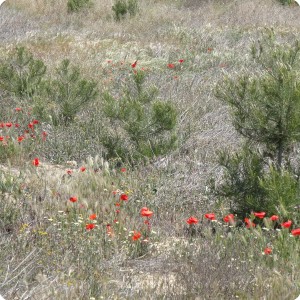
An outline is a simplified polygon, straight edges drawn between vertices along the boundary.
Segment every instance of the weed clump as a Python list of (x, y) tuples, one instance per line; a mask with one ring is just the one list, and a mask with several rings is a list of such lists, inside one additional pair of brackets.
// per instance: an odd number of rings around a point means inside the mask
[(114, 13), (114, 17), (116, 21), (121, 21), (121, 19), (125, 17), (128, 13), (131, 17), (135, 16), (138, 10), (138, 4), (137, 0), (116, 0), (114, 5), (112, 6), (112, 10)]
[(91, 0), (68, 0), (67, 4), (68, 12), (70, 13), (77, 12), (84, 8), (91, 6), (92, 4)]

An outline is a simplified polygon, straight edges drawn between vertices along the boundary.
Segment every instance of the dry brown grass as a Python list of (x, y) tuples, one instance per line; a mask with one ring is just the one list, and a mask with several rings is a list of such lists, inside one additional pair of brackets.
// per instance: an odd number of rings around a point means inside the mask
[[(211, 235), (208, 223), (201, 224), (205, 238), (197, 237), (191, 244), (184, 232), (184, 222), (190, 214), (200, 215), (216, 208), (215, 201), (208, 193), (208, 179), (212, 176), (218, 180), (222, 175), (216, 161), (218, 149), (239, 147), (240, 141), (231, 124), (227, 108), (214, 98), (214, 88), (225, 74), (233, 76), (244, 70), (251, 71), (255, 68), (249, 59), (249, 47), (253, 40), (257, 40), (264, 27), (272, 27), (283, 41), (290, 41), (300, 37), (300, 7), (283, 7), (275, 0), (178, 1), (164, 0), (140, 1), (140, 13), (135, 17), (118, 23), (113, 20), (110, 0), (94, 0), (94, 8), (75, 14), (67, 14), (66, 1), (26, 0), (7, 0), (0, 9), (0, 57), (4, 56), (17, 45), (24, 45), (37, 57), (46, 62), (51, 74), (62, 59), (67, 58), (80, 67), (84, 75), (98, 80), (100, 92), (108, 87), (104, 73), (109, 67), (107, 60), (113, 60), (116, 64), (123, 60), (128, 67), (138, 57), (140, 66), (150, 68), (149, 84), (155, 84), (160, 90), (160, 97), (172, 101), (180, 113), (179, 130), (183, 141), (178, 150), (165, 157), (159, 157), (149, 166), (140, 168), (126, 177), (125, 186), (133, 190), (133, 211), (145, 203), (156, 208), (153, 229), (158, 232), (148, 254), (138, 259), (131, 259), (124, 245), (119, 247), (113, 257), (103, 258), (106, 246), (95, 244), (84, 235), (77, 238), (75, 234), (63, 238), (45, 220), (65, 208), (65, 200), (71, 193), (78, 194), (90, 210), (97, 209), (105, 216), (106, 201), (109, 197), (105, 189), (112, 189), (111, 182), (116, 180), (114, 171), (105, 178), (91, 172), (81, 177), (74, 177), (72, 183), (64, 176), (65, 167), (53, 167), (46, 163), (36, 172), (31, 169), (25, 175), (29, 193), (21, 195), (14, 191), (12, 201), (22, 200), (22, 223), (30, 223), (28, 235), (4, 234), (0, 241), (0, 285), (8, 299), (89, 299), (93, 297), (107, 299), (234, 299), (292, 299), (299, 291), (299, 274), (281, 259), (274, 268), (258, 269), (265, 261), (260, 248), (265, 241), (262, 235), (257, 234), (258, 238), (248, 237), (251, 244), (243, 244), (244, 238), (242, 234), (222, 237), (222, 230), (215, 236)], [(49, 142), (40, 154), (50, 161), (76, 159), (80, 163), (84, 161), (86, 152), (94, 156), (100, 153), (101, 146), (92, 144), (85, 149), (81, 144), (88, 138), (76, 123), (73, 128), (49, 128)], [(78, 117), (79, 121), (94, 116), (96, 129), (102, 121), (96, 116), (101, 114), (100, 98)], [(184, 57), (187, 65), (179, 74), (179, 80), (173, 80), (165, 65)], [(49, 227), (61, 245), (32, 232), (36, 225)], [(218, 207), (220, 216), (228, 210), (225, 203)], [(71, 158), (66, 157), (66, 145), (72, 149)], [(117, 87), (119, 83), (117, 75), (110, 77)], [(58, 191), (64, 200), (52, 196)], [(294, 256), (293, 261), (298, 266), (298, 259)], [(89, 242), (95, 246), (90, 251)], [(8, 277), (14, 279), (7, 284)]]

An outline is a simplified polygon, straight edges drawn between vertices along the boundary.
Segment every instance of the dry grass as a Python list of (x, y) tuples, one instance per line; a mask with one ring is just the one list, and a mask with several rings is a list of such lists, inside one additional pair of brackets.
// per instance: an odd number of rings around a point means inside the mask
[[(225, 148), (236, 149), (240, 141), (231, 124), (227, 108), (215, 99), (214, 88), (225, 75), (235, 76), (242, 71), (256, 71), (249, 57), (249, 47), (253, 41), (257, 40), (264, 29), (272, 27), (282, 41), (288, 42), (300, 37), (300, 7), (283, 7), (275, 0), (231, 1), (161, 0), (139, 1), (140, 13), (117, 24), (113, 19), (110, 0), (94, 0), (94, 8), (75, 14), (67, 14), (66, 1), (22, 0), (8, 0), (0, 7), (0, 58), (5, 58), (16, 45), (23, 45), (46, 64), (51, 76), (62, 59), (68, 58), (81, 68), (83, 75), (97, 80), (100, 91), (107, 89), (117, 91), (131, 63), (137, 59), (140, 67), (149, 68), (149, 84), (155, 84), (160, 90), (159, 98), (173, 101), (179, 112), (179, 134), (182, 141), (178, 149), (167, 156), (156, 159), (150, 164), (120, 175), (117, 167), (111, 162), (108, 173), (100, 162), (100, 172), (94, 173), (95, 162), (86, 162), (88, 155), (101, 157), (103, 150), (96, 137), (102, 125), (100, 97), (77, 116), (76, 123), (68, 128), (57, 128), (43, 123), (49, 134), (48, 143), (34, 149), (1, 168), (2, 179), (0, 205), (11, 216), (0, 220), (0, 293), (7, 299), (284, 299), (292, 300), (300, 293), (298, 266), (299, 243), (288, 236), (284, 236), (287, 245), (269, 257), (260, 254), (269, 241), (277, 245), (276, 231), (267, 236), (259, 231), (250, 232), (244, 229), (229, 234), (223, 225), (217, 224), (217, 235), (211, 234), (211, 224), (202, 219), (201, 234), (192, 240), (186, 233), (185, 220), (191, 215), (203, 216), (208, 211), (216, 210), (219, 220), (228, 210), (226, 203), (218, 204), (208, 192), (208, 179), (212, 176), (218, 180), (222, 176), (216, 161), (218, 151)], [(120, 240), (106, 237), (105, 225), (114, 219), (112, 189), (132, 190), (126, 211), (127, 216), (122, 224), (128, 231), (121, 231)], [(152, 228), (154, 232), (148, 250), (133, 248), (127, 232), (140, 226), (139, 208), (148, 205), (154, 212)], [(85, 231), (84, 227), (77, 226), (79, 214), (86, 223), (89, 215), (95, 212), (101, 217), (96, 221), (100, 229), (95, 233)], [(166, 68), (167, 64), (185, 58), (185, 66), (174, 74)], [(76, 194), (85, 210), (74, 210), (68, 198)], [(68, 160), (76, 160), (78, 164), (71, 177), (65, 174)], [(25, 104), (17, 99), (6, 99), (0, 90), (7, 108)], [(44, 164), (36, 170), (31, 165), (31, 159), (38, 155)], [(77, 168), (84, 164), (89, 168), (82, 174)], [(91, 120), (88, 130), (83, 126), (87, 120)], [(64, 221), (73, 225), (63, 227)], [(289, 244), (294, 253), (288, 252)], [(2, 113), (4, 119), (10, 115)]]

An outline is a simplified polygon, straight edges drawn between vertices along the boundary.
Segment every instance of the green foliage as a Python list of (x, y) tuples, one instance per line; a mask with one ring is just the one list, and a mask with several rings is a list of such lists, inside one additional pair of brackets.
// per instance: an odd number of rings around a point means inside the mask
[(117, 0), (113, 6), (112, 5), (112, 9), (115, 15), (115, 19), (116, 21), (120, 21), (122, 17), (124, 17), (126, 15), (127, 11), (127, 5), (125, 1), (126, 0)]
[(97, 97), (97, 84), (93, 81), (83, 78), (78, 67), (71, 66), (69, 59), (63, 60), (60, 66), (56, 71), (54, 80), (44, 78), (46, 74), (46, 67), (42, 60), (38, 60), (33, 58), (32, 54), (22, 47), (16, 49), (11, 58), (0, 66), (0, 89), (12, 96), (20, 98), (30, 99), (30, 103), (33, 113), (41, 120), (49, 120), (50, 115), (54, 125), (62, 124), (69, 125), (83, 106), (89, 103)]
[(52, 81), (49, 91), (48, 91), (51, 98), (57, 105), (57, 111), (52, 112), (52, 120), (55, 125), (62, 124), (67, 125), (74, 121), (75, 116), (80, 110), (84, 106), (96, 98), (98, 92), (96, 88), (97, 84), (93, 81), (91, 81), (82, 78), (80, 72), (79, 68), (70, 65), (70, 60), (63, 60), (60, 66), (57, 70), (56, 75), (56, 79)]
[(24, 47), (16, 48), (8, 62), (3, 62), (0, 66), (0, 89), (1, 89), (10, 94), (19, 97), (30, 97), (37, 93), (42, 87), (43, 83), (43, 77), (46, 72), (46, 67), (42, 61), (37, 59), (34, 59), (31, 53), (28, 52)]
[(283, 5), (290, 5), (295, 2), (293, 1), (295, 0), (277, 0)]
[(7, 160), (12, 158), (16, 156), (20, 151), (19, 147), (18, 146), (14, 141), (8, 140), (8, 141), (0, 143), (0, 162), (6, 162)]
[(91, 0), (68, 0), (67, 5), (68, 11), (69, 13), (76, 12), (77, 12), (83, 8), (91, 6), (92, 3)]
[(127, 13), (132, 17), (133, 16), (135, 16), (138, 10), (138, 1), (136, 0), (116, 0), (114, 5), (112, 7), (113, 13), (114, 11), (114, 16), (116, 21), (120, 21), (123, 17), (124, 18)]
[(225, 172), (222, 183), (216, 188), (214, 186), (215, 182), (212, 180), (212, 186), (216, 196), (230, 200), (232, 212), (240, 216), (245, 216), (253, 211), (266, 211), (269, 215), (278, 214), (286, 218), (290, 217), (294, 208), (299, 201), (299, 195), (300, 191), (299, 180), (290, 170), (278, 170), (272, 166), (266, 171), (266, 165), (261, 154), (245, 146), (241, 151), (231, 156), (228, 152), (224, 151), (219, 155), (219, 164), (224, 168)]
[[(300, 44), (298, 40), (292, 45), (280, 45), (275, 42), (275, 38), (272, 32), (260, 42), (252, 47), (253, 58), (258, 64), (260, 72), (254, 76), (243, 75), (238, 78), (232, 79), (226, 78), (223, 84), (217, 90), (217, 96), (229, 105), (233, 118), (233, 124), (236, 130), (245, 138), (250, 149), (233, 156), (224, 158), (224, 154), (220, 156), (220, 162), (225, 168), (225, 182), (220, 191), (227, 198), (232, 199), (239, 214), (243, 214), (247, 211), (264, 209), (274, 213), (280, 207), (287, 211), (297, 198), (299, 187), (294, 181), (293, 172), (289, 166), (290, 156), (293, 144), (300, 141), (300, 83), (299, 76), (300, 56)], [(281, 182), (286, 182), (287, 186), (278, 183)], [(248, 191), (244, 196), (243, 191)], [(272, 166), (277, 167), (275, 171)], [(254, 158), (252, 153), (256, 153)]]
[[(254, 141), (264, 146), (270, 157), (275, 160), (280, 169), (283, 162), (284, 155), (288, 155), (290, 149), (290, 145), (294, 142), (300, 141), (300, 101), (299, 58), (300, 43), (296, 42), (294, 46), (280, 46), (275, 44), (268, 40), (269, 44), (264, 47), (261, 44), (257, 47), (253, 47), (252, 53), (255, 60), (260, 64), (263, 69), (261, 76), (242, 76), (236, 80), (227, 78), (222, 87), (218, 89), (217, 96), (227, 103), (230, 106), (233, 117), (233, 125), (240, 134), (249, 140)], [(272, 44), (274, 48), (272, 51)]]
[(133, 76), (133, 86), (127, 86), (124, 90), (121, 99), (117, 99), (111, 94), (107, 92), (103, 94), (104, 107), (104, 115), (110, 119), (110, 127), (102, 137), (102, 141), (107, 150), (107, 156), (110, 158), (115, 157), (119, 157), (123, 160), (128, 160), (132, 162), (137, 159), (149, 158), (166, 153), (175, 147), (177, 138), (174, 130), (177, 124), (177, 112), (172, 104), (156, 99), (158, 91), (154, 86), (144, 90), (145, 74), (141, 71), (137, 71)]
[(300, 198), (300, 193), (299, 178), (294, 175), (290, 170), (285, 170), (279, 171), (275, 168), (271, 167), (269, 171), (260, 181), (260, 188), (264, 189), (265, 195), (265, 201), (270, 204), (267, 210), (271, 213), (275, 213), (280, 215), (286, 218), (291, 218), (292, 213), (296, 205), (299, 204)]
[(231, 155), (225, 151), (221, 152), (219, 156), (219, 164), (224, 168), (225, 172), (222, 184), (219, 185), (214, 191), (216, 196), (229, 199), (231, 203), (232, 212), (237, 214), (243, 216), (252, 211), (259, 211), (263, 209), (267, 209), (267, 203), (265, 203), (265, 191), (260, 185), (260, 179), (263, 175), (264, 162), (261, 156), (256, 151), (252, 151), (247, 145), (238, 153)]

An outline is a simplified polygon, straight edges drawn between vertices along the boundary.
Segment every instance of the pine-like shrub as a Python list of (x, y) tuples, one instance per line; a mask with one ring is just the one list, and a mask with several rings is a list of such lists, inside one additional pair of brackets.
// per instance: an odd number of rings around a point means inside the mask
[[(271, 32), (252, 48), (252, 55), (257, 64), (259, 70), (255, 75), (248, 74), (232, 79), (227, 77), (217, 89), (217, 97), (229, 105), (232, 116), (233, 124), (238, 133), (244, 137), (246, 145), (242, 151), (236, 154), (221, 155), (219, 161), (225, 172), (224, 181), (216, 189), (218, 195), (230, 200), (234, 211), (242, 216), (247, 212), (264, 209), (271, 213), (275, 213), (279, 209), (288, 211), (298, 199), (299, 187), (298, 180), (290, 161), (293, 145), (300, 141), (300, 45), (298, 40), (292, 45), (281, 45), (275, 42), (275, 35)], [(286, 181), (286, 185), (279, 184)]]
[(133, 76), (133, 85), (125, 88), (122, 92), (122, 96), (118, 99), (108, 92), (103, 94), (103, 107), (105, 116), (109, 119), (109, 126), (103, 134), (101, 138), (103, 143), (107, 150), (107, 158), (118, 157), (123, 160), (127, 160), (133, 164), (138, 161), (165, 154), (176, 146), (177, 137), (175, 131), (177, 123), (177, 111), (171, 103), (156, 99), (158, 91), (155, 87), (145, 88), (146, 74), (142, 71), (137, 71)]
[(295, 2), (293, 1), (295, 0), (277, 0), (283, 5), (290, 5)]
[(138, 10), (138, 1), (136, 0), (116, 0), (114, 5), (112, 6), (112, 10), (114, 13), (114, 17), (116, 21), (119, 21), (126, 16), (127, 12), (131, 17), (134, 16), (135, 16)]
[(46, 72), (46, 67), (44, 63), (40, 60), (34, 59), (31, 53), (27, 51), (24, 47), (16, 48), (12, 55), (7, 61), (1, 62), (0, 67), (0, 89), (7, 93), (14, 96), (21, 97), (31, 97), (35, 94), (39, 92), (43, 89), (43, 79)]
[(97, 84), (93, 81), (82, 78), (79, 68), (70, 65), (70, 61), (66, 59), (67, 60), (63, 60), (60, 66), (56, 72), (56, 78), (51, 83), (48, 92), (50, 97), (55, 103), (55, 108), (52, 110), (51, 115), (54, 125), (62, 124), (67, 125), (74, 121), (75, 116), (81, 109), (83, 107), (95, 99), (98, 93), (97, 88)]

